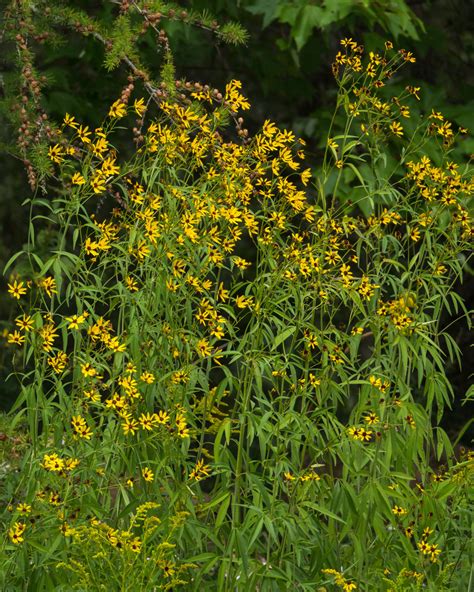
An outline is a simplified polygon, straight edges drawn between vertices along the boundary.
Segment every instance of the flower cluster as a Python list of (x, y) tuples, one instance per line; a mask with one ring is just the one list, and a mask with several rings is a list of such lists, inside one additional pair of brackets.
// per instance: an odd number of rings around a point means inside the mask
[[(302, 573), (311, 564), (308, 582), (328, 561), (313, 567), (313, 546), (300, 524), (326, 541), (343, 565), (363, 560), (346, 544), (347, 532), (359, 532), (361, 516), (367, 536), (382, 540), (372, 559), (382, 574), (387, 547), (397, 555), (397, 572), (426, 560), (443, 565), (445, 555), (421, 528), (430, 523), (428, 513), (458, 496), (463, 501), (471, 474), (466, 466), (435, 471), (428, 467), (427, 444), (436, 441), (430, 420), (435, 403), (440, 410), (449, 398), (439, 321), (472, 233), (467, 204), (474, 188), (468, 172), (447, 160), (442, 143), (451, 145), (459, 131), (436, 112), (407, 140), (410, 109), (421, 90), (413, 85), (391, 98), (389, 81), (400, 66), (414, 61), (412, 54), (386, 45), (384, 53), (368, 52), (352, 39), (343, 40), (333, 68), (340, 86), (339, 114), (323, 140), (324, 154), (320, 168), (306, 164), (305, 140), (267, 120), (252, 138), (240, 114), (251, 106), (235, 79), (219, 94), (199, 84), (177, 84), (172, 93), (166, 85), (149, 100), (139, 95), (131, 104), (129, 91), (112, 104), (101, 127), (91, 130), (68, 113), (48, 153), (60, 186), (51, 198), (60, 245), (45, 264), (9, 278), (8, 291), (18, 312), (5, 340), (26, 361), (21, 393), (32, 425), (42, 417), (29, 454), (33, 473), (19, 499), (30, 501), (47, 531), (64, 535), (61, 566), (90, 587), (94, 571), (122, 579), (131, 565), (147, 585), (170, 590), (187, 583), (185, 556), (201, 557), (200, 583), (244, 577), (246, 562), (263, 577), (287, 573), (287, 556), (295, 557)], [(26, 506), (12, 518), (7, 540), (16, 544), (24, 541)], [(404, 152), (391, 177), (381, 168), (387, 144)], [(361, 587), (335, 569), (322, 570), (345, 592)], [(418, 153), (427, 141), (442, 150), (438, 162)], [(129, 130), (134, 151), (119, 147)], [(345, 134), (336, 130), (339, 115), (346, 118)], [(368, 517), (366, 500), (381, 510)], [(440, 456), (444, 444), (439, 427), (436, 439)], [(346, 524), (342, 530), (333, 527), (339, 518)], [(29, 529), (33, 541), (39, 529)], [(416, 478), (419, 487), (406, 486)]]
[(346, 579), (343, 574), (334, 569), (328, 568), (322, 570), (322, 573), (334, 576), (334, 580), (335, 584), (345, 592), (350, 592), (357, 589), (357, 585), (353, 582)]

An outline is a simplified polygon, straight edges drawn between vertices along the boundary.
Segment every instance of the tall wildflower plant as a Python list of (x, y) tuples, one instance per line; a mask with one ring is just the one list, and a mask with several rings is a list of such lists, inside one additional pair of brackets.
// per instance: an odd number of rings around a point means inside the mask
[[(383, 53), (366, 55), (354, 40), (344, 39), (333, 67), (339, 91), (334, 122), (345, 120), (343, 130), (329, 129), (326, 153), (316, 176), (305, 162), (304, 141), (268, 120), (253, 138), (243, 126), (242, 112), (251, 108), (236, 79), (221, 94), (195, 83), (164, 90), (156, 106), (146, 98), (125, 93), (110, 108), (100, 129), (90, 129), (67, 113), (58, 139), (48, 150), (56, 172), (47, 197), (33, 198), (29, 251), (17, 255), (29, 260), (30, 276), (10, 278), (9, 292), (18, 302), (16, 325), (9, 334), (21, 390), (13, 413), (28, 421), (31, 446), (23, 461), (17, 492), (5, 517), (1, 589), (60, 590), (371, 590), (464, 590), (469, 580), (469, 492), (472, 486), (472, 459), (467, 452), (454, 454), (452, 443), (438, 423), (453, 394), (444, 368), (461, 354), (441, 319), (445, 310), (469, 317), (452, 285), (461, 278), (473, 231), (468, 210), (473, 188), (470, 167), (450, 161), (450, 148), (464, 130), (457, 130), (437, 111), (417, 123), (410, 120), (410, 105), (421, 89), (411, 87), (387, 100), (390, 78), (414, 56), (387, 43)], [(46, 217), (60, 238), (45, 261), (34, 253), (34, 220)], [(339, 201), (337, 192), (348, 171), (355, 176), (354, 201)], [(383, 161), (388, 142), (399, 148), (399, 161), (390, 169)], [(131, 156), (121, 156), (113, 142), (130, 134)]]

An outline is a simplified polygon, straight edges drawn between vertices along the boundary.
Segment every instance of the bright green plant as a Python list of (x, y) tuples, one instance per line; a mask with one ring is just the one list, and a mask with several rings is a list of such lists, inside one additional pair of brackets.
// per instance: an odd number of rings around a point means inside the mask
[[(6, 338), (23, 361), (17, 365), (21, 389), (13, 413), (27, 421), (32, 446), (23, 460), (17, 492), (6, 518), (1, 572), (3, 589), (155, 590), (182, 587), (189, 590), (446, 590), (467, 588), (469, 580), (469, 493), (472, 486), (472, 459), (466, 451), (454, 455), (453, 445), (438, 423), (453, 394), (445, 373), (446, 361), (462, 355), (441, 321), (445, 308), (469, 319), (452, 283), (461, 278), (472, 235), (468, 207), (473, 192), (469, 166), (449, 161), (453, 142), (464, 133), (435, 111), (419, 122), (410, 121), (410, 107), (421, 89), (410, 87), (387, 102), (379, 93), (414, 56), (387, 43), (383, 53), (366, 55), (355, 41), (344, 39), (332, 67), (340, 90), (324, 158), (316, 177), (305, 164), (304, 141), (266, 119), (259, 134), (250, 137), (240, 113), (251, 108), (235, 79), (221, 93), (201, 84), (168, 84), (144, 97), (131, 98), (132, 87), (113, 103), (101, 127), (92, 131), (68, 113), (48, 152), (55, 171), (47, 196), (33, 197), (29, 249), (17, 255), (30, 265), (29, 277), (10, 277), (9, 292), (19, 305), (16, 323)], [(58, 241), (46, 260), (35, 253), (34, 222), (41, 216), (57, 229)], [(353, 180), (353, 201), (339, 199), (339, 186), (348, 172)], [(128, 136), (133, 147), (128, 157), (117, 152), (115, 140)], [(388, 143), (400, 150), (397, 162), (384, 158)]]

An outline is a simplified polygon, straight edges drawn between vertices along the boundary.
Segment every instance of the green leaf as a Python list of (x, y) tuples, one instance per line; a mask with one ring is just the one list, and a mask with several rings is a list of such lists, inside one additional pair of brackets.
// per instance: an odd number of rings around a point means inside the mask
[(25, 254), (25, 251), (20, 251), (16, 253), (15, 253), (7, 262), (4, 267), (3, 273), (6, 274), (8, 270), (11, 266), (21, 255)]
[(231, 496), (230, 492), (226, 492), (226, 494), (223, 499), (220, 495), (221, 504), (216, 516), (214, 524), (216, 533), (217, 533), (224, 521), (227, 516), (228, 509), (230, 504)]
[(297, 327), (293, 326), (288, 328), (281, 333), (277, 335), (271, 348), (271, 351), (273, 351), (282, 343), (295, 332), (296, 328)]
[(323, 19), (324, 13), (323, 9), (320, 7), (312, 5), (306, 5), (299, 13), (294, 26), (292, 29), (292, 35), (296, 45), (297, 50), (300, 51), (312, 35), (314, 28), (320, 25)]
[(331, 518), (343, 524), (346, 524), (346, 521), (341, 518), (326, 508), (312, 502), (306, 501), (302, 503), (303, 508), (304, 507), (308, 507), (315, 511)]
[(256, 0), (249, 6), (245, 6), (245, 10), (253, 14), (262, 15), (263, 17), (262, 29), (265, 29), (271, 22), (277, 18), (277, 9), (279, 4), (279, 0)]

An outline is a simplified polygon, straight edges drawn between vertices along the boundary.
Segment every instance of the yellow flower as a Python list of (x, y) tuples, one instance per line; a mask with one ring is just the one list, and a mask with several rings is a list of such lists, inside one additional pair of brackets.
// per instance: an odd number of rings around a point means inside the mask
[(249, 267), (250, 267), (251, 263), (240, 257), (236, 256), (232, 258), (233, 263), (234, 263), (239, 269), (244, 270)]
[(81, 185), (85, 184), (85, 179), (81, 173), (77, 172), (72, 176), (71, 181), (72, 183), (76, 185)]
[(16, 319), (15, 323), (19, 329), (25, 331), (25, 333), (31, 331), (33, 327), (34, 322), (31, 316), (25, 314), (17, 319)]
[(174, 564), (167, 560), (165, 561), (162, 560), (158, 562), (159, 567), (163, 570), (165, 576), (170, 577), (174, 575), (175, 573), (175, 564)]
[(25, 340), (25, 336), (23, 335), (18, 331), (14, 331), (13, 333), (8, 333), (8, 343), (19, 345), (23, 344)]
[(152, 384), (155, 380), (155, 376), (151, 373), (149, 372), (145, 372), (141, 374), (140, 379), (148, 384)]
[(253, 304), (253, 297), (248, 297), (241, 295), (240, 295), (236, 297), (235, 302), (236, 306), (241, 309), (248, 308), (250, 308)]
[[(91, 150), (92, 148), (92, 153), (100, 158), (102, 158), (103, 153), (107, 151), (108, 149), (108, 144), (107, 140), (104, 135), (104, 137), (99, 137), (92, 145)], [(96, 133), (97, 135), (97, 131), (96, 129)]]
[(105, 191), (106, 187), (106, 185), (105, 180), (100, 171), (97, 171), (91, 179), (90, 184), (95, 194)]
[(24, 540), (23, 535), (26, 528), (26, 524), (19, 522), (15, 522), (13, 526), (9, 530), (9, 536), (11, 541), (15, 544), (21, 544)]
[(156, 422), (156, 418), (155, 414), (147, 413), (142, 413), (139, 418), (140, 426), (141, 424), (142, 429), (149, 431), (151, 431), (155, 426)]
[(69, 115), (67, 112), (66, 114), (63, 121), (65, 125), (67, 125), (73, 128), (77, 128), (78, 126), (77, 122), (76, 122), (74, 117)]
[(146, 108), (143, 97), (134, 101), (134, 109), (137, 114), (141, 117), (145, 113), (146, 109)]
[(52, 346), (57, 335), (57, 330), (52, 323), (47, 323), (40, 329), (39, 333), (43, 341), (42, 346), (44, 350), (48, 352), (52, 350)]
[(87, 255), (95, 257), (99, 254), (99, 243), (90, 239), (91, 238), (87, 238), (85, 241), (84, 245), (84, 249)]
[(108, 113), (109, 117), (116, 118), (121, 118), (125, 116), (127, 112), (127, 109), (125, 104), (119, 99), (114, 102), (110, 108)]
[(199, 340), (197, 344), (196, 345), (196, 349), (198, 353), (201, 357), (205, 357), (209, 356), (212, 352), (212, 348), (208, 341), (204, 338), (200, 340)]
[(16, 510), (16, 511), (20, 513), (20, 514), (27, 515), (31, 513), (31, 505), (30, 505), (26, 503), (21, 503), (17, 505)]
[(262, 129), (264, 136), (270, 138), (274, 136), (278, 130), (277, 126), (272, 122), (269, 120), (265, 120), (263, 125), (263, 129)]
[(418, 100), (420, 100), (418, 93), (420, 91), (420, 87), (408, 86), (407, 85), (406, 89), (409, 93), (413, 95)]
[(46, 292), (49, 297), (52, 297), (53, 294), (57, 294), (56, 283), (55, 279), (49, 276), (46, 277), (39, 280), (38, 279), (37, 285)]
[(245, 110), (250, 109), (250, 104), (245, 97), (240, 94), (239, 90), (242, 86), (241, 82), (237, 80), (232, 80), (226, 85), (225, 100), (232, 111), (237, 111), (240, 109)]
[(110, 156), (104, 160), (101, 167), (100, 174), (104, 176), (104, 177), (108, 177), (114, 175), (119, 174), (121, 168), (115, 164), (116, 158)]
[(69, 323), (68, 326), (69, 329), (79, 329), (80, 325), (81, 325), (85, 322), (87, 315), (89, 314), (86, 313), (79, 315), (74, 315), (70, 317), (65, 317), (65, 320)]
[(54, 162), (58, 164), (62, 162), (65, 158), (63, 156), (64, 152), (63, 148), (60, 145), (56, 144), (53, 146), (49, 147), (48, 152), (50, 159)]
[(73, 416), (71, 420), (71, 425), (74, 431), (74, 437), (77, 438), (77, 437), (89, 440), (92, 436), (92, 431), (87, 425), (86, 421), (82, 416), (78, 415), (79, 416)]
[(57, 472), (63, 470), (64, 466), (64, 461), (56, 453), (50, 454), (52, 455), (45, 454), (43, 458), (42, 467), (48, 471)]
[(129, 276), (128, 275), (125, 279), (125, 283), (127, 288), (130, 292), (135, 292), (139, 290), (139, 288), (138, 284), (135, 279)]
[(392, 509), (392, 513), (397, 516), (402, 516), (407, 514), (407, 510), (402, 507), (395, 505)]
[(403, 129), (400, 123), (395, 121), (390, 124), (390, 129), (395, 135), (399, 137), (403, 136)]
[(311, 169), (309, 168), (307, 169), (301, 173), (300, 177), (302, 182), (304, 186), (307, 186), (308, 183), (310, 178), (311, 178)]
[(153, 471), (149, 468), (148, 467), (144, 467), (142, 470), (142, 477), (148, 482), (153, 482), (154, 478), (154, 475)]
[(99, 392), (93, 389), (88, 389), (90, 390), (84, 390), (83, 393), (86, 399), (88, 399), (94, 402), (99, 402), (100, 400), (100, 396)]
[(94, 377), (98, 375), (97, 371), (89, 362), (81, 364), (81, 371), (84, 377)]
[(68, 360), (67, 356), (65, 352), (59, 352), (56, 356), (48, 359), (48, 364), (52, 367), (54, 372), (58, 374), (64, 371)]
[(13, 280), (15, 281), (11, 284), (8, 284), (8, 292), (12, 297), (18, 299), (18, 301), (21, 297), (21, 296), (25, 295), (27, 291), (26, 287), (24, 287), (24, 283), (23, 281), (17, 282), (17, 280)]
[(129, 434), (133, 435), (138, 431), (139, 427), (139, 422), (136, 420), (132, 418), (126, 417), (123, 423), (122, 424), (122, 428), (124, 432), (127, 436)]
[(158, 411), (160, 412), (154, 414), (155, 420), (157, 424), (166, 425), (169, 421), (170, 417), (169, 416), (165, 411)]
[(89, 136), (91, 135), (91, 130), (90, 132), (88, 126), (84, 126), (80, 125), (77, 131), (79, 137), (82, 141), (82, 142), (87, 144), (92, 142)]
[(365, 422), (369, 425), (371, 425), (375, 424), (379, 422), (379, 419), (375, 412), (369, 412), (364, 418)]
[(207, 464), (206, 466), (201, 458), (196, 464), (188, 477), (192, 480), (199, 481), (209, 476), (211, 469)]
[(126, 344), (124, 343), (120, 343), (120, 339), (116, 336), (114, 337), (105, 339), (103, 342), (108, 348), (109, 349), (115, 352), (122, 352), (126, 351)]
[(185, 417), (183, 413), (178, 413), (176, 416), (175, 421), (178, 433), (179, 438), (185, 438), (189, 436), (189, 429), (187, 426), (187, 422)]
[(353, 39), (351, 38), (345, 38), (341, 40), (340, 41), (340, 45), (344, 47), (346, 47), (353, 50), (357, 48), (357, 42), (353, 41)]
[(127, 543), (127, 547), (132, 551), (136, 553), (139, 553), (141, 548), (141, 544), (142, 544), (139, 538), (136, 538), (131, 541)]
[(136, 366), (134, 363), (130, 362), (128, 362), (125, 369), (125, 372), (132, 374), (136, 372)]

